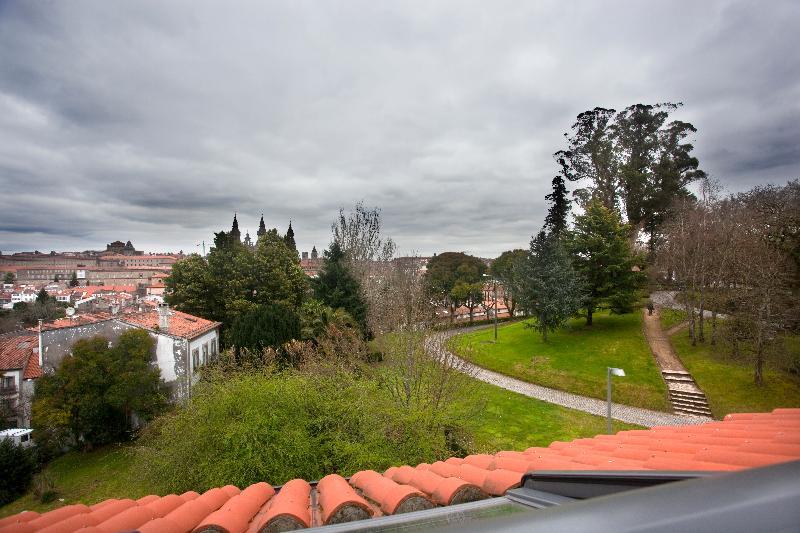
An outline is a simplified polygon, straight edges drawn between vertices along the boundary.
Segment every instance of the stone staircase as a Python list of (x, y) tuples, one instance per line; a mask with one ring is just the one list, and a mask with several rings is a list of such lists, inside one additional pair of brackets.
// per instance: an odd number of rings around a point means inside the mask
[(699, 388), (689, 373), (683, 370), (662, 370), (662, 375), (668, 387), (670, 400), (675, 413), (707, 417), (712, 417), (705, 394)]

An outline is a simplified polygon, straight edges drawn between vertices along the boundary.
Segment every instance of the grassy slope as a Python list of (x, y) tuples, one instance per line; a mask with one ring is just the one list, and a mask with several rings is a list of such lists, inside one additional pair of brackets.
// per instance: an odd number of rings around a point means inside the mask
[(687, 316), (685, 311), (672, 309), (660, 309), (660, 322), (662, 329), (667, 330), (674, 326), (687, 320)]
[[(733, 412), (762, 412), (769, 411), (777, 407), (800, 407), (800, 378), (776, 369), (768, 368), (765, 372), (765, 384), (761, 387), (756, 386), (753, 379), (754, 371), (752, 365), (732, 360), (724, 355), (724, 349), (720, 345), (711, 346), (707, 343), (693, 347), (686, 331), (681, 331), (671, 337), (672, 344), (679, 357), (706, 395), (712, 412), (717, 419)], [(796, 353), (800, 352), (800, 338), (794, 337), (788, 340), (786, 348)]]
[(450, 342), (458, 354), (483, 367), (530, 382), (583, 395), (604, 399), (606, 388), (606, 366), (622, 367), (628, 376), (614, 379), (614, 400), (624, 404), (660, 410), (669, 410), (666, 388), (643, 334), (640, 314), (636, 312), (626, 315), (612, 315), (605, 313), (595, 315), (593, 327), (586, 327), (583, 319), (571, 319), (565, 329), (550, 335), (547, 343), (542, 342), (540, 335), (520, 322), (504, 327), (500, 330), (497, 344), (492, 343), (493, 335), (491, 328), (455, 337)]
[(52, 480), (59, 497), (66, 500), (62, 503), (57, 500), (48, 504), (42, 504), (30, 493), (5, 506), (0, 509), (0, 516), (5, 516), (26, 510), (43, 512), (67, 504), (80, 502), (90, 504), (112, 497), (124, 497), (137, 498), (148, 494), (147, 488), (137, 481), (130, 473), (134, 458), (129, 454), (126, 446), (112, 445), (89, 452), (71, 452), (53, 461), (46, 467), (45, 472)]
[[(588, 437), (605, 432), (605, 419), (532, 399), (480, 382), (476, 382), (470, 390), (470, 401), (459, 405), (461, 416), (474, 438), (472, 452), (493, 452), (505, 449), (523, 450), (531, 446), (547, 446), (551, 441)], [(52, 462), (46, 469), (64, 502), (55, 501), (49, 504), (40, 504), (30, 493), (0, 509), (0, 517), (27, 510), (45, 511), (70, 503), (92, 504), (107, 498), (140, 497), (151, 491), (134, 477), (132, 457), (124, 446), (110, 446), (88, 453), (72, 452)], [(631, 429), (637, 426), (615, 422), (613, 430)]]

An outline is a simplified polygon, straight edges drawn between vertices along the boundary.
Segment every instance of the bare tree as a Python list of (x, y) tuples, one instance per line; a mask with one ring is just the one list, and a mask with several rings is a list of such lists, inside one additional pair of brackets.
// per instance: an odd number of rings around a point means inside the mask
[(374, 262), (385, 262), (390, 260), (394, 255), (396, 247), (392, 239), (381, 237), (381, 217), (379, 208), (366, 209), (362, 200), (354, 205), (352, 211), (346, 214), (344, 210), (340, 208), (339, 215), (331, 226), (333, 241), (338, 243), (350, 262), (354, 274), (360, 282), (370, 275)]

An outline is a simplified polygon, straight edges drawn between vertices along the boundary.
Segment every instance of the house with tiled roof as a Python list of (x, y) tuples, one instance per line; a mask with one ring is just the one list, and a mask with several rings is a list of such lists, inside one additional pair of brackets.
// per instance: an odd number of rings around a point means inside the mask
[(155, 341), (155, 358), (161, 373), (162, 379), (170, 386), (173, 398), (180, 399), (187, 397), (191, 387), (198, 379), (198, 370), (204, 365), (216, 359), (219, 351), (219, 338), (221, 323), (209, 320), (171, 309), (165, 304), (159, 304), (156, 308), (149, 307), (140, 312), (124, 313), (120, 314), (117, 319), (120, 323), (148, 330)]
[(180, 400), (186, 397), (190, 388), (197, 380), (200, 367), (216, 358), (219, 350), (219, 334), (221, 323), (208, 320), (185, 313), (171, 310), (166, 306), (141, 305), (138, 309), (124, 308), (116, 313), (95, 312), (91, 313), (81, 313), (42, 324), (29, 330), (38, 334), (39, 344), (42, 348), (39, 363), (44, 372), (51, 372), (59, 367), (64, 358), (72, 355), (72, 346), (79, 340), (103, 336), (113, 345), (122, 333), (131, 329), (143, 329), (148, 331), (155, 344), (152, 364), (158, 367), (162, 378), (168, 387), (174, 400)]
[(277, 486), (264, 481), (245, 487), (227, 486), (164, 496), (150, 495), (138, 499), (116, 498), (89, 505), (70, 504), (42, 514), (27, 511), (0, 520), (0, 533), (58, 532), (227, 533), (273, 532), (323, 526), (335, 531), (428, 530), (445, 527), (487, 531), (507, 530), (520, 531), (796, 531), (800, 520), (800, 486), (796, 482), (800, 467), (800, 409), (777, 409), (770, 413), (728, 415), (725, 420), (698, 425), (634, 430), (513, 451), (475, 455), (416, 465), (392, 467), (383, 472), (363, 470), (347, 478), (333, 473), (317, 481), (294, 479)]
[(0, 414), (7, 425), (23, 428), (30, 426), (30, 407), (34, 389), (34, 381), (41, 376), (41, 369), (39, 365), (39, 350), (38, 339), (36, 335), (15, 333), (0, 336)]

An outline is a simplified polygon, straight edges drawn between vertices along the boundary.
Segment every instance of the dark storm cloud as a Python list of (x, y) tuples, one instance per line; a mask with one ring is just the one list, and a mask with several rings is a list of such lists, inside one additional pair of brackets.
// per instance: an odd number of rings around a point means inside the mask
[(486, 255), (525, 245), (541, 223), (551, 179), (556, 170), (551, 154), (563, 145), (563, 135), (579, 112), (599, 105), (619, 109), (636, 102), (682, 101), (685, 105), (674, 117), (692, 122), (699, 130), (693, 140), (703, 168), (734, 192), (764, 182), (781, 182), (800, 175), (800, 61), (797, 57), (800, 8), (796, 2), (625, 2), (621, 3), (499, 2), (248, 2), (224, 7), (214, 2), (62, 2), (0, 2), (0, 249), (86, 249), (118, 239), (152, 250), (194, 250), (238, 214), (241, 229), (255, 232), (262, 211), (268, 224), (284, 231), (291, 218), (301, 249), (327, 246), (330, 222), (340, 207), (359, 201), (382, 208), (386, 232), (394, 236), (401, 251), (432, 252), (453, 249)]

